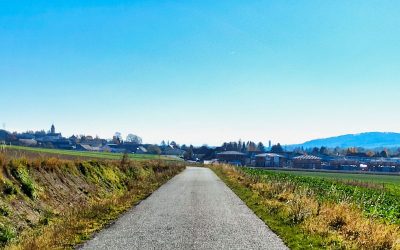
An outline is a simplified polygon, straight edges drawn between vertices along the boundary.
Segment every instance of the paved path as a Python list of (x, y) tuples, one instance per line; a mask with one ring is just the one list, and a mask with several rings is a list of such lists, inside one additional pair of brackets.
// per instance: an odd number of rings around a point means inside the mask
[(82, 249), (180, 249), (184, 250), (199, 249), (287, 249), (280, 239), (266, 227), (264, 223), (209, 169), (188, 167), (185, 171), (174, 178), (155, 192), (149, 197), (120, 218), (115, 224), (99, 233), (82, 247)]

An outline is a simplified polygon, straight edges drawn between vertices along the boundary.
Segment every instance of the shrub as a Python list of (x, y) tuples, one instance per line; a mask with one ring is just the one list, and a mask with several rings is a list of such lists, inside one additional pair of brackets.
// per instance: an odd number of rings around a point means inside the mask
[(45, 211), (39, 220), (39, 224), (44, 225), (48, 225), (50, 222), (53, 215), (50, 211)]
[(11, 171), (12, 175), (21, 183), (21, 188), (23, 192), (24, 193), (29, 197), (33, 199), (37, 197), (35, 185), (34, 181), (31, 178), (27, 170), (24, 166), (20, 165), (17, 167), (13, 167)]
[(61, 166), (62, 165), (62, 161), (58, 158), (52, 157), (47, 159), (46, 159), (42, 162), (42, 166), (46, 168), (47, 169), (54, 169)]
[(298, 224), (302, 222), (316, 213), (318, 207), (318, 203), (313, 199), (306, 196), (304, 194), (295, 194), (293, 199), (288, 202), (288, 218), (292, 224)]
[(272, 215), (276, 215), (277, 214), (281, 211), (284, 210), (286, 205), (284, 203), (274, 200), (264, 200), (262, 204), (267, 208), (268, 208), (267, 212)]
[(17, 194), (18, 191), (17, 190), (11, 181), (7, 180), (3, 180), (3, 190), (4, 194), (8, 195), (12, 195)]
[(0, 153), (0, 167), (3, 167), (6, 163), (6, 155), (4, 153)]
[(0, 214), (7, 217), (8, 216), (12, 213), (11, 212), (9, 208), (9, 207), (4, 204), (1, 204), (0, 207)]
[(12, 227), (5, 225), (1, 223), (0, 224), (0, 244), (3, 245), (7, 244), (8, 243), (13, 240), (16, 236), (16, 232), (15, 231)]

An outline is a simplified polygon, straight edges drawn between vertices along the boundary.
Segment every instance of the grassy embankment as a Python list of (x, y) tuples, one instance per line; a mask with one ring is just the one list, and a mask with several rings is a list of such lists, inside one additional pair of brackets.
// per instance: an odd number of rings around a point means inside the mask
[(92, 234), (102, 228), (136, 203), (146, 197), (168, 180), (184, 169), (184, 163), (177, 161), (152, 160), (134, 161), (130, 160), (126, 157), (122, 160), (91, 159), (67, 160), (46, 157), (22, 158), (11, 157), (3, 152), (0, 156), (0, 188), (2, 192), (0, 198), (0, 246), (9, 249), (59, 249), (72, 248), (90, 238)]
[(224, 165), (211, 167), (222, 180), (274, 231), (281, 237), (290, 248), (297, 249), (400, 249), (400, 194), (362, 185), (358, 186), (324, 178), (303, 176), (292, 174), (250, 169), (241, 169)]
[[(44, 157), (48, 156), (52, 157), (73, 159), (80, 158), (94, 158), (99, 159), (118, 160), (122, 158), (123, 153), (98, 152), (80, 151), (68, 150), (52, 149), (31, 147), (15, 146), (3, 145), (4, 149), (8, 151), (8, 154), (15, 157), (24, 156), (34, 156), (32, 155)], [(177, 159), (164, 156), (153, 155), (149, 154), (129, 154), (129, 158), (132, 160), (175, 160)]]

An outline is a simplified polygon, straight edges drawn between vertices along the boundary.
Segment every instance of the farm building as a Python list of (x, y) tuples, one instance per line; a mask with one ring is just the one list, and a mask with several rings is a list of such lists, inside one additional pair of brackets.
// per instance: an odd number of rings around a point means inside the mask
[(33, 139), (19, 139), (19, 143), (23, 146), (35, 146), (37, 145), (37, 141)]
[(309, 155), (301, 155), (303, 156), (294, 157), (293, 160), (293, 166), (294, 168), (313, 169), (321, 169), (321, 166), (322, 160), (320, 157)]
[(376, 158), (378, 159), (373, 159), (369, 161), (368, 165), (370, 170), (374, 171), (383, 172), (399, 172), (400, 170), (400, 163), (399, 159), (393, 158)]
[(77, 144), (76, 146), (76, 150), (81, 151), (89, 151), (98, 152), (102, 150), (98, 147), (93, 147), (89, 145), (83, 144)]
[(325, 167), (328, 169), (331, 170), (349, 170), (359, 171), (361, 170), (360, 165), (364, 162), (360, 160), (355, 158), (348, 158), (344, 157), (342, 158), (334, 158), (329, 161), (329, 166)]
[(255, 166), (258, 167), (263, 167), (282, 168), (287, 167), (289, 166), (289, 162), (287, 158), (284, 156), (278, 154), (272, 153), (262, 153), (264, 154), (259, 154), (255, 156)]
[(226, 151), (217, 154), (217, 158), (220, 162), (232, 164), (237, 165), (245, 165), (246, 161), (246, 155), (243, 153), (236, 151)]

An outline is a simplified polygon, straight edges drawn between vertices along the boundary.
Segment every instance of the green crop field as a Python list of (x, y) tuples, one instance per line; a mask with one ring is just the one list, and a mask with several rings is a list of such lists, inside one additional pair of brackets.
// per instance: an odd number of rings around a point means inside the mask
[(366, 214), (384, 219), (393, 223), (400, 224), (400, 193), (399, 176), (373, 175), (364, 174), (332, 173), (292, 171), (267, 170), (259, 169), (243, 168), (244, 172), (254, 176), (261, 176), (264, 180), (269, 181), (287, 182), (297, 186), (307, 187), (314, 192), (322, 200), (331, 200), (337, 203), (344, 201), (351, 201), (359, 206)]
[(320, 172), (298, 171), (272, 170), (264, 170), (269, 171), (276, 173), (281, 173), (288, 174), (296, 176), (309, 177), (316, 177), (339, 182), (361, 186), (363, 185), (372, 188), (380, 188), (385, 189), (394, 193), (400, 194), (400, 175), (380, 175), (370, 174), (342, 173)]
[(393, 184), (400, 185), (400, 175), (384, 175), (366, 174), (340, 173), (322, 172), (318, 172), (296, 171), (291, 171), (271, 170), (267, 170), (280, 173), (286, 173), (301, 176), (317, 177), (326, 178), (337, 180), (343, 180), (348, 181), (355, 180), (365, 182), (369, 182), (381, 184)]
[[(97, 158), (115, 160), (121, 159), (123, 154), (119, 153), (99, 152), (76, 151), (70, 150), (51, 149), (41, 148), (28, 147), (14, 146), (3, 146), (3, 150), (12, 152), (12, 153), (16, 154), (33, 153), (41, 155), (42, 154), (48, 156), (66, 156), (75, 157), (82, 158), (80, 157), (87, 158)], [(164, 156), (153, 155), (145, 154), (129, 154), (130, 159), (135, 160), (149, 160), (153, 159), (153, 160), (157, 159), (168, 160), (178, 160), (175, 158)]]

